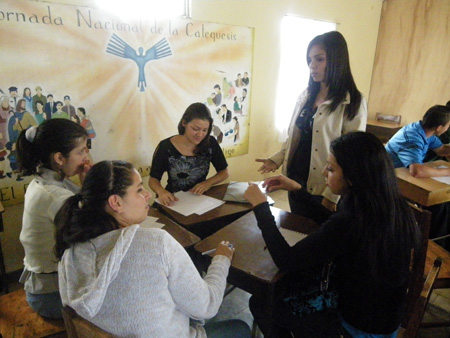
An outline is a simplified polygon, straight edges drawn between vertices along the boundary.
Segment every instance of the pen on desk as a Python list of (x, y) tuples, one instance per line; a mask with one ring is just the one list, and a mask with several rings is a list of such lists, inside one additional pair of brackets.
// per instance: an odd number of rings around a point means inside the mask
[(202, 252), (202, 255), (205, 255), (213, 253), (217, 250), (216, 249), (212, 249), (204, 252)]
[[(204, 252), (202, 252), (202, 255), (207, 255), (215, 252), (216, 250), (216, 248), (213, 249), (209, 250), (208, 250)], [(228, 245), (229, 248), (233, 248), (233, 245), (231, 244)]]

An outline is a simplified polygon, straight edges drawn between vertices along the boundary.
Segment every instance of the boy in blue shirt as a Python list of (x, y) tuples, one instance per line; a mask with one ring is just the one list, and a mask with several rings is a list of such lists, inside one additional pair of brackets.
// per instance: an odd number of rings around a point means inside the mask
[[(439, 137), (447, 131), (450, 125), (450, 107), (439, 105), (435, 105), (428, 110), (423, 117), (422, 121), (415, 122), (407, 125), (402, 128), (390, 139), (386, 145), (386, 149), (393, 161), (395, 168), (402, 167), (408, 167), (411, 175), (415, 177), (429, 177), (450, 176), (450, 168), (434, 168), (423, 165), (426, 154), (430, 149), (440, 156), (450, 156), (450, 145), (442, 143)], [(450, 233), (450, 210), (449, 203), (446, 203), (428, 208), (432, 213), (432, 217), (430, 233), (430, 238), (434, 238), (444, 236)], [(448, 251), (450, 248), (450, 240), (445, 243), (441, 243)]]

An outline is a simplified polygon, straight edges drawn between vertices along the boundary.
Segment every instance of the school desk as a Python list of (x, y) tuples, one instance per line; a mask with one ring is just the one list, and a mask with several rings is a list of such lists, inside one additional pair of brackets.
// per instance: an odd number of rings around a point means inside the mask
[(400, 129), (402, 128), (402, 125), (398, 123), (387, 122), (379, 120), (370, 119), (367, 121), (366, 130), (367, 132), (373, 134), (384, 143), (387, 143), (392, 136)]
[[(159, 210), (177, 223), (198, 236), (202, 239), (214, 233), (226, 225), (232, 222), (251, 210), (251, 205), (247, 203), (226, 202), (220, 206), (201, 215), (193, 214), (185, 216), (169, 208), (163, 206), (159, 204), (158, 207)], [(221, 184), (212, 187), (204, 194), (217, 199), (223, 200), (228, 186), (228, 184)]]
[(158, 218), (158, 222), (164, 224), (163, 230), (167, 231), (173, 237), (185, 248), (189, 248), (200, 241), (200, 238), (182, 227), (154, 208), (150, 208), (148, 215), (154, 217)]
[(428, 245), (426, 261), (425, 266), (425, 276), (427, 276), (432, 266), (434, 261), (438, 257), (442, 257), (443, 261), (439, 274), (433, 286), (434, 289), (450, 288), (450, 253), (434, 242), (429, 239)]
[[(280, 285), (279, 281), (285, 273), (281, 273), (273, 261), (268, 250), (265, 247), (265, 243), (253, 212), (250, 212), (235, 221), (199, 243), (195, 245), (194, 249), (199, 253), (215, 248), (223, 240), (229, 240), (236, 248), (230, 269), (228, 279), (229, 283), (252, 294), (261, 297), (265, 297), (268, 311), (272, 310), (272, 306), (277, 290)], [(287, 212), (271, 206), (271, 211), (275, 219), (277, 225), (287, 229), (294, 230), (308, 234), (312, 232), (318, 228), (317, 224), (313, 221), (304, 217)], [(200, 260), (201, 269), (205, 271), (211, 260), (211, 256), (203, 256)]]
[[(401, 192), (406, 198), (423, 206), (429, 206), (439, 204), (450, 201), (450, 185), (439, 182), (431, 178), (416, 178), (411, 175), (408, 168), (397, 168), (395, 170), (399, 187)], [(443, 165), (450, 167), (450, 163), (442, 160), (424, 163), (425, 166), (435, 167)]]

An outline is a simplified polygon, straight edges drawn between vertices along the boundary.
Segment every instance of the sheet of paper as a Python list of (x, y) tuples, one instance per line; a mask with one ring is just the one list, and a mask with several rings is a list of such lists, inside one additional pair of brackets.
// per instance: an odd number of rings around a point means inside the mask
[(158, 218), (150, 216), (147, 216), (147, 217), (140, 225), (141, 228), (160, 228), (164, 227), (164, 224), (162, 223), (157, 222)]
[[(430, 177), (433, 179), (442, 183), (450, 185), (450, 178), (449, 176), (445, 176), (443, 177)], [(448, 169), (448, 166), (442, 165), (435, 167), (438, 169)]]
[(291, 247), (301, 240), (307, 237), (307, 234), (302, 233), (283, 228), (280, 228), (280, 232), (283, 236), (284, 238)]
[[(179, 199), (174, 204), (174, 205), (167, 207), (185, 216), (188, 216), (194, 213), (200, 215), (217, 207), (225, 203), (226, 202), (204, 195), (198, 195), (187, 192), (180, 191), (173, 194)], [(158, 203), (160, 201), (156, 200)]]
[[(235, 182), (235, 181), (229, 183), (224, 197), (224, 201), (236, 202), (241, 203), (249, 203), (243, 196), (248, 187), (248, 182)], [(254, 182), (260, 188), (263, 193), (266, 193), (264, 188), (262, 186), (263, 181), (259, 181), (261, 182)], [(275, 204), (273, 200), (270, 196), (266, 195), (268, 203), (271, 205)]]

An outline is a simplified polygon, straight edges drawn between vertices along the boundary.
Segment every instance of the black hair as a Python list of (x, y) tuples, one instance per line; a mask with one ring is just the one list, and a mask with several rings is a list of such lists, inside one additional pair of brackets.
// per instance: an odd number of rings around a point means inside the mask
[(85, 116), (86, 116), (86, 112), (85, 108), (81, 107), (79, 107), (78, 110)]
[(338, 138), (331, 143), (330, 149), (337, 162), (342, 169), (343, 175), (348, 184), (348, 191), (343, 195), (340, 207), (355, 221), (351, 225), (357, 248), (356, 259), (360, 260), (360, 264), (368, 267), (369, 272), (375, 283), (389, 283), (389, 281), (399, 281), (404, 282), (408, 277), (412, 249), (420, 251), (420, 233), (411, 209), (398, 189), (396, 177), (392, 162), (380, 140), (372, 134), (363, 132), (351, 132)]
[(221, 88), (219, 84), (216, 84), (214, 87), (215, 90), (216, 88), (220, 90), (221, 90)]
[[(309, 43), (306, 56), (308, 65), (310, 64), (309, 55), (310, 51), (313, 46), (319, 46), (325, 50), (327, 63), (325, 80), (328, 87), (328, 94), (327, 99), (331, 100), (330, 113), (334, 111), (341, 102), (345, 100), (348, 91), (350, 95), (350, 103), (347, 105), (345, 113), (348, 120), (352, 120), (357, 114), (361, 103), (362, 97), (356, 86), (351, 72), (347, 44), (342, 34), (336, 31), (331, 31), (317, 36)], [(310, 76), (308, 86), (308, 100), (311, 107), (315, 101), (320, 89), (320, 83), (313, 80), (312, 76)]]
[(442, 105), (435, 105), (427, 110), (423, 117), (422, 121), (422, 125), (424, 129), (430, 129), (446, 125), (450, 120), (450, 107)]
[(53, 158), (54, 154), (60, 152), (63, 156), (67, 158), (70, 152), (79, 145), (80, 138), (88, 138), (86, 130), (78, 124), (66, 119), (53, 119), (45, 121), (37, 127), (30, 128), (37, 128), (34, 139), (31, 143), (26, 137), (26, 130), (23, 130), (20, 134), (17, 141), (17, 151), (19, 167), (23, 175), (31, 175), (36, 173), (38, 166), (42, 166), (48, 169), (56, 170)]
[(209, 140), (212, 128), (213, 122), (210, 111), (208, 107), (202, 103), (197, 102), (192, 104), (188, 106), (180, 121), (178, 125), (178, 131), (180, 135), (184, 135), (186, 130), (183, 123), (187, 124), (193, 120), (198, 119), (208, 121), (209, 123), (207, 134), (202, 141), (198, 144), (194, 150), (194, 154), (198, 155), (202, 154), (206, 152), (209, 145)]
[(55, 252), (57, 257), (61, 258), (65, 250), (75, 243), (82, 242), (92, 239), (113, 230), (119, 229), (120, 225), (116, 219), (106, 211), (106, 206), (111, 195), (118, 195), (124, 198), (127, 188), (133, 185), (133, 176), (134, 168), (131, 163), (123, 161), (101, 161), (93, 166), (88, 172), (82, 186), (81, 191), (77, 194), (68, 198), (55, 216), (56, 234), (56, 241)]
[[(27, 100), (23, 99), (19, 99), (17, 102), (15, 109), (16, 109), (16, 112), (21, 112), (22, 110), (22, 106), (21, 108), (22, 102), (24, 102)], [(23, 112), (24, 111), (27, 109), (23, 108)]]

